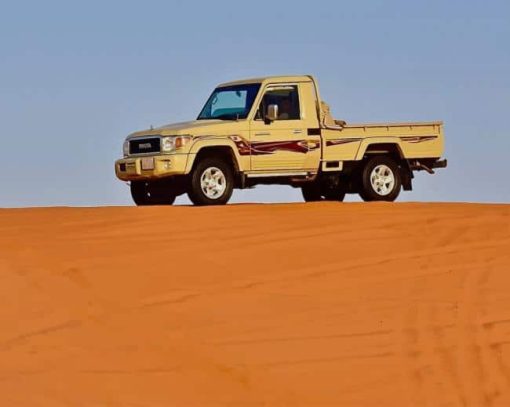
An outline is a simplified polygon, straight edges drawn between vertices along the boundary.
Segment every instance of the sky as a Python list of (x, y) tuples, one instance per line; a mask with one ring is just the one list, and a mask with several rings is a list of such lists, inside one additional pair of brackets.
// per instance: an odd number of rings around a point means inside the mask
[[(121, 157), (123, 140), (131, 131), (195, 118), (217, 83), (248, 77), (288, 74), (313, 74), (318, 78), (322, 96), (331, 106), (334, 117), (351, 122), (421, 121), (444, 120), (448, 168), (431, 175), (420, 173), (414, 181), (414, 191), (402, 193), (400, 201), (439, 201), (510, 202), (509, 160), (510, 132), (507, 122), (510, 115), (510, 4), (508, 0), (465, 1), (376, 0), (303, 2), (299, 1), (141, 1), (0, 1), (0, 137), (2, 157), (0, 167), (0, 207), (53, 206), (132, 205), (128, 186), (115, 178), (113, 163)], [(231, 202), (301, 202), (300, 191), (286, 186), (269, 186), (235, 192)], [(176, 202), (189, 203), (186, 196)]]

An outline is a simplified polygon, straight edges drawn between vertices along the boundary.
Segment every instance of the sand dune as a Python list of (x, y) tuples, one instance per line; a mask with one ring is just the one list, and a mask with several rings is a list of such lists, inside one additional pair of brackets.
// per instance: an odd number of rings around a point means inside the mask
[(0, 405), (81, 406), (126, 405), (130, 406), (299, 405), (385, 406), (510, 406), (510, 205), (431, 204), (320, 204), (234, 205), (218, 208), (171, 207), (147, 208), (61, 208), (0, 210)]

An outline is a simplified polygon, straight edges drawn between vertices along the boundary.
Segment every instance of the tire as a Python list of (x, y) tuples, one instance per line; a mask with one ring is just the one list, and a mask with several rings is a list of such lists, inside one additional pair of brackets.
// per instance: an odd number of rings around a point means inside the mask
[(208, 157), (200, 160), (192, 171), (188, 195), (193, 204), (200, 206), (211, 205), (223, 205), (228, 202), (233, 192), (234, 182), (234, 176), (232, 167), (221, 158)]
[(387, 156), (374, 156), (367, 161), (363, 168), (361, 175), (361, 182), (359, 194), (364, 201), (394, 201), (399, 196), (402, 185), (402, 179), (399, 166), (395, 160)]
[(343, 202), (344, 198), (345, 198), (346, 192), (342, 190), (332, 190), (328, 191), (325, 191), (323, 196), (325, 201), (332, 201)]
[(170, 184), (162, 181), (132, 181), (130, 185), (131, 193), (133, 200), (137, 206), (167, 205), (171, 205), (175, 202), (176, 195), (172, 192)]
[(311, 182), (306, 184), (301, 187), (303, 197), (306, 202), (331, 201), (343, 201), (346, 193), (343, 189), (339, 187), (335, 189), (326, 187), (317, 182)]
[(302, 194), (305, 201), (306, 202), (315, 202), (323, 200), (320, 189), (320, 185), (315, 182), (311, 182), (301, 187)]

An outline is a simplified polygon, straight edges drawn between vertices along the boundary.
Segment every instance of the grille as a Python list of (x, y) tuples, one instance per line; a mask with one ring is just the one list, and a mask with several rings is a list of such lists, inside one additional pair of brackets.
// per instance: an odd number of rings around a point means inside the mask
[(160, 137), (153, 137), (151, 138), (145, 138), (130, 140), (129, 145), (129, 150), (130, 154), (137, 154), (156, 153), (160, 153)]

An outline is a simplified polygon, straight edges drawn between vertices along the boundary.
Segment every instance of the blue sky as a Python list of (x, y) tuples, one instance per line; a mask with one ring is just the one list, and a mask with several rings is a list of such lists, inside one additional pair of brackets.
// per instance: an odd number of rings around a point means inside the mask
[[(128, 188), (114, 177), (113, 161), (121, 155), (122, 142), (128, 133), (155, 125), (195, 118), (215, 84), (244, 77), (277, 74), (314, 74), (319, 79), (323, 98), (331, 105), (334, 116), (351, 122), (370, 121), (445, 120), (447, 168), (434, 176), (420, 174), (415, 181), (415, 191), (403, 194), (400, 200), (510, 202), (508, 158), (510, 153), (510, 131), (507, 124), (510, 111), (510, 1), (415, 1), (393, 0), (300, 2), (291, 0), (246, 2), (236, 1), (195, 2), (191, 1), (46, 1), (0, 2), (0, 134), (2, 157), (0, 176), (0, 207), (62, 205), (131, 205)], [(301, 201), (300, 192), (289, 187), (259, 187), (252, 190), (235, 192), (233, 202), (268, 202)]]

